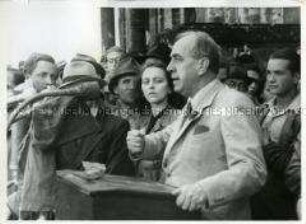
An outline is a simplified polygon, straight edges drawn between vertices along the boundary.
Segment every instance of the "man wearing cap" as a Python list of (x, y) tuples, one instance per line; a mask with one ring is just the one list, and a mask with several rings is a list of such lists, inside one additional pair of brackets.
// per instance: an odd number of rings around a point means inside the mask
[(131, 129), (139, 129), (144, 127), (147, 118), (145, 115), (145, 110), (142, 110), (144, 106), (142, 102), (141, 96), (142, 96), (140, 88), (140, 70), (139, 65), (136, 60), (129, 56), (126, 56), (120, 61), (112, 76), (110, 78), (109, 84), (108, 86), (110, 91), (118, 96), (118, 99), (115, 106), (111, 107), (112, 113), (129, 121)]
[(106, 166), (106, 173), (122, 175), (134, 175), (134, 168), (128, 157), (127, 152), (125, 138), (126, 134), (129, 129), (129, 123), (114, 116), (104, 113), (103, 108), (103, 101), (101, 101), (101, 88), (105, 83), (98, 74), (93, 64), (87, 61), (77, 58), (72, 60), (70, 64), (65, 67), (63, 77), (63, 85), (58, 89), (78, 91), (80, 94), (73, 96), (64, 96), (52, 98), (46, 100), (47, 104), (41, 108), (39, 103), (33, 113), (33, 118), (30, 132), (29, 153), (26, 167), (24, 188), (22, 193), (21, 216), (23, 219), (54, 218), (54, 213), (56, 169), (72, 169), (83, 170), (82, 161), (104, 163)]
[[(163, 149), (162, 174), (160, 181), (177, 188), (172, 192), (176, 199), (177, 206), (187, 211), (201, 211), (203, 219), (214, 220), (246, 220), (251, 218), (249, 202), (250, 196), (259, 190), (265, 182), (266, 173), (265, 164), (261, 149), (260, 127), (254, 114), (244, 113), (255, 106), (248, 97), (223, 85), (217, 78), (219, 63), (220, 48), (207, 33), (198, 31), (187, 31), (178, 36), (171, 53), (171, 61), (167, 68), (171, 73), (174, 84), (174, 90), (189, 98), (183, 112), (174, 123), (161, 131), (145, 136), (140, 131), (134, 130), (128, 133), (127, 141), (131, 156), (134, 160), (155, 158)], [(228, 112), (230, 108), (237, 111)]]

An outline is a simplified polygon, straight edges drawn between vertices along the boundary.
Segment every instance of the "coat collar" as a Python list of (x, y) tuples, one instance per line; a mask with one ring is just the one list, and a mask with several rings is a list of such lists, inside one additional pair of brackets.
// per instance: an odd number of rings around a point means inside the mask
[(214, 98), (215, 98), (222, 88), (224, 88), (224, 84), (223, 84), (217, 79), (215, 79), (209, 83), (205, 86), (192, 98), (191, 99), (191, 104), (194, 110), (200, 113), (206, 108), (210, 106), (213, 102)]
[[(292, 102), (288, 105), (286, 109), (282, 110), (277, 110), (276, 106), (275, 108), (275, 103), (276, 97), (274, 97), (266, 103), (269, 106), (267, 107), (271, 110), (268, 112), (273, 113), (273, 116), (276, 117), (280, 116), (284, 114), (290, 110), (295, 110), (297, 113), (301, 106), (301, 97), (299, 93), (298, 95), (293, 98)], [(271, 111), (272, 110), (274, 111)]]

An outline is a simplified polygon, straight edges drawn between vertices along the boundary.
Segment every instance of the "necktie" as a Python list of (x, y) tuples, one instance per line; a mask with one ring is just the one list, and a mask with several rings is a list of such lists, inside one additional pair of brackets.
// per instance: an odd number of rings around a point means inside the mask
[(187, 102), (186, 107), (184, 113), (184, 118), (187, 119), (191, 119), (195, 118), (198, 114), (198, 112), (192, 108), (191, 99), (189, 98)]

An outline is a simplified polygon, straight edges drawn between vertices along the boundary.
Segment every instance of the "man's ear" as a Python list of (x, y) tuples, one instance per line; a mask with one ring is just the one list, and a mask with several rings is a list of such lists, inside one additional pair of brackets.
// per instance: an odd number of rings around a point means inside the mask
[(200, 60), (199, 58), (198, 65), (198, 71), (200, 76), (206, 73), (208, 69), (209, 65), (209, 63), (210, 63), (208, 58), (201, 58)]

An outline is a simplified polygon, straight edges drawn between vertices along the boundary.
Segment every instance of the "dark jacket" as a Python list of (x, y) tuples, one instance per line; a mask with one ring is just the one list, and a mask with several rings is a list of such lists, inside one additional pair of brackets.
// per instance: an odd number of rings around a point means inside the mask
[[(275, 130), (279, 131), (278, 141), (272, 140), (263, 146), (263, 150), (268, 170), (268, 176), (267, 181), (263, 188), (252, 198), (252, 211), (253, 219), (260, 220), (293, 220), (297, 219), (296, 206), (297, 200), (300, 196), (301, 182), (301, 173), (300, 142), (300, 137), (301, 119), (299, 111), (299, 102), (298, 96), (289, 107), (292, 110), (286, 110), (285, 114), (275, 115), (275, 119), (284, 119), (282, 126)], [(273, 133), (270, 133), (270, 139)]]
[(56, 183), (56, 169), (82, 169), (81, 161), (94, 161), (106, 164), (106, 172), (111, 174), (134, 175), (134, 168), (127, 155), (128, 152), (125, 141), (127, 132), (129, 128), (128, 123), (119, 119), (101, 112), (94, 118), (91, 114), (89, 109), (83, 101), (72, 97), (61, 97), (52, 99), (48, 107), (34, 110), (31, 128), (29, 134), (29, 151), (25, 171), (25, 175), (21, 203), (21, 211), (34, 211), (49, 210), (53, 208)]
[[(108, 173), (122, 175), (134, 175), (134, 168), (132, 163), (128, 157), (128, 152), (126, 142), (126, 136), (129, 129), (129, 125), (127, 121), (109, 114), (104, 113), (100, 109), (96, 118), (95, 118), (90, 115), (89, 108), (81, 102), (77, 102), (76, 104), (69, 107), (65, 112), (63, 123), (60, 129), (59, 134), (52, 147), (56, 150), (56, 169), (82, 169), (82, 161), (86, 161), (97, 162), (106, 164), (106, 172)], [(78, 112), (83, 111), (78, 116), (76, 108), (83, 108)]]

